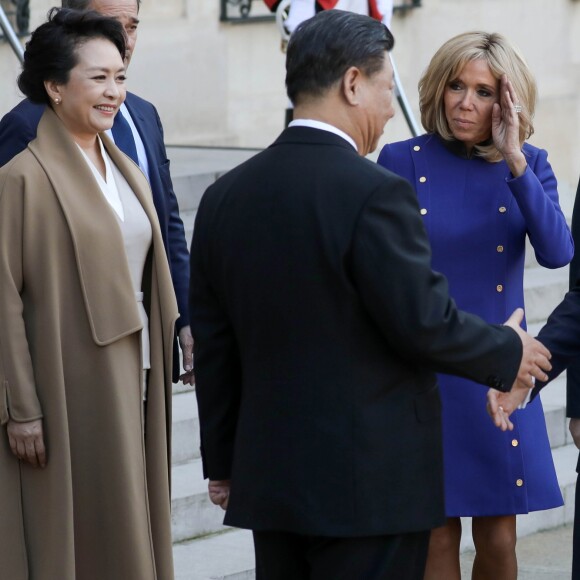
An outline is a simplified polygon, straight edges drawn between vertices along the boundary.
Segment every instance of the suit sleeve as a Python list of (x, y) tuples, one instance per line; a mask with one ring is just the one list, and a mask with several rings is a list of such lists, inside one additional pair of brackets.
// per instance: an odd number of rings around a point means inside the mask
[(0, 121), (0, 167), (6, 164), (15, 156), (26, 148), (29, 142), (36, 137), (36, 127), (16, 111), (12, 110), (5, 115)]
[(226, 312), (217, 294), (209, 283), (204, 256), (209, 251), (203, 228), (207, 226), (207, 219), (200, 219), (204, 214), (204, 201), (207, 191), (198, 209), (191, 250), (191, 270), (190, 301), (191, 323), (194, 339), (194, 354), (196, 377), (196, 393), (201, 430), (201, 448), (204, 476), (214, 480), (230, 479), (231, 468), (241, 390), (241, 362), (236, 339)]
[[(537, 337), (550, 351), (552, 355), (552, 370), (547, 373), (550, 381), (554, 379), (573, 361), (580, 355), (580, 286), (578, 283), (572, 290), (567, 293), (563, 300), (550, 315), (545, 325), (540, 331)], [(544, 387), (546, 383), (537, 383), (534, 394)], [(575, 410), (570, 408), (570, 399), (568, 399), (569, 410)]]
[(521, 341), (512, 329), (502, 326), (489, 326), (478, 317), (458, 310), (448, 291), (446, 277), (431, 270), (431, 252), (415, 195), (409, 182), (394, 176), (389, 182), (385, 181), (370, 197), (360, 215), (353, 242), (353, 269), (357, 287), (365, 306), (394, 350), (414, 363), (428, 366), (437, 371), (462, 376), (500, 390), (509, 391), (517, 375), (522, 353)]
[(154, 108), (158, 128), (161, 136), (161, 143), (164, 165), (162, 180), (168, 215), (168, 251), (170, 259), (171, 274), (179, 310), (180, 316), (176, 323), (176, 331), (189, 324), (188, 294), (190, 271), (189, 255), (183, 222), (180, 216), (178, 201), (173, 186), (169, 171), (169, 162), (164, 143), (163, 128), (157, 112)]
[(558, 268), (567, 265), (572, 258), (574, 251), (574, 245), (571, 234), (559, 204), (556, 178), (548, 161), (546, 150), (539, 150), (533, 168), (528, 166), (524, 174), (516, 178), (507, 178), (507, 183), (518, 204), (520, 210), (525, 220), (528, 235), (539, 264), (548, 268)]
[[(580, 357), (576, 356), (570, 360), (567, 370), (567, 404), (566, 413), (568, 417), (576, 418), (580, 418)], [(574, 206), (572, 218), (572, 233), (574, 241), (576, 247), (580, 247), (580, 182), (579, 180)], [(580, 280), (580, 252), (576, 252), (570, 264), (570, 288), (572, 289)]]
[(42, 411), (36, 392), (35, 381), (24, 321), (23, 302), (21, 296), (24, 287), (23, 270), (23, 230), (24, 186), (22, 177), (9, 175), (7, 166), (0, 174), (0, 330), (0, 407), (0, 424), (7, 422), (9, 418), (19, 422), (31, 421), (42, 417)]

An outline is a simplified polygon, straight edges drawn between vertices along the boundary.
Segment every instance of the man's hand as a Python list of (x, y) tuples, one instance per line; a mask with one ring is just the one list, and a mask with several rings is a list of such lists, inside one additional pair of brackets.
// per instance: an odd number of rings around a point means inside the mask
[(230, 490), (230, 480), (210, 480), (208, 486), (209, 495), (210, 499), (215, 505), (219, 505), (222, 509), (226, 510), (228, 506)]
[(578, 449), (580, 449), (580, 418), (570, 418), (569, 429), (575, 444)]
[(180, 346), (182, 351), (184, 372), (179, 378), (183, 383), (185, 385), (195, 386), (195, 379), (193, 367), (193, 339), (190, 326), (188, 325), (181, 328), (178, 335)]
[(32, 466), (44, 468), (46, 465), (46, 451), (44, 442), (42, 420), (38, 419), (33, 421), (20, 423), (9, 419), (7, 426), (7, 432), (11, 449), (15, 456), (21, 460), (30, 463)]
[(552, 367), (550, 362), (551, 354), (545, 346), (525, 332), (520, 326), (524, 313), (523, 309), (519, 308), (514, 311), (505, 324), (513, 329), (521, 339), (523, 347), (522, 358), (516, 381), (514, 387), (519, 384), (522, 387), (533, 388), (533, 384), (532, 377), (543, 382), (548, 381), (547, 371), (551, 370)]
[(548, 371), (552, 368), (550, 362), (551, 355), (544, 345), (526, 333), (520, 326), (523, 319), (524, 310), (518, 307), (512, 314), (505, 324), (515, 330), (522, 342), (523, 350), (520, 366), (516, 380), (509, 393), (503, 393), (490, 388), (487, 395), (487, 410), (495, 425), (503, 431), (513, 430), (513, 425), (509, 418), (511, 414), (526, 398), (530, 390), (534, 385), (534, 378), (546, 382), (548, 378), (544, 371)]
[(509, 417), (514, 410), (524, 401), (529, 392), (529, 388), (525, 386), (520, 385), (516, 382), (509, 393), (504, 393), (490, 388), (487, 394), (487, 410), (495, 426), (504, 431), (509, 430), (513, 430), (514, 426)]

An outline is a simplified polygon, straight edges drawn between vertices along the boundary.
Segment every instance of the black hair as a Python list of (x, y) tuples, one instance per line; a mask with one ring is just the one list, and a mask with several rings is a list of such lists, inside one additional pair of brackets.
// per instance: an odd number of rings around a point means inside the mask
[(49, 98), (44, 85), (44, 81), (53, 81), (59, 84), (65, 84), (69, 81), (70, 72), (76, 65), (78, 61), (76, 50), (83, 43), (94, 38), (103, 38), (112, 41), (123, 59), (126, 51), (124, 29), (118, 21), (91, 11), (80, 11), (61, 8), (52, 8), (48, 14), (48, 21), (37, 28), (26, 45), (22, 72), (18, 78), (18, 88), (34, 103), (49, 103)]
[(302, 95), (319, 96), (341, 79), (347, 70), (354, 65), (369, 77), (381, 70), (384, 64), (385, 53), (394, 47), (394, 37), (387, 27), (379, 21), (366, 16), (339, 10), (328, 10), (321, 12), (300, 24), (292, 34), (287, 48), (286, 67), (286, 84), (288, 97), (295, 105)]

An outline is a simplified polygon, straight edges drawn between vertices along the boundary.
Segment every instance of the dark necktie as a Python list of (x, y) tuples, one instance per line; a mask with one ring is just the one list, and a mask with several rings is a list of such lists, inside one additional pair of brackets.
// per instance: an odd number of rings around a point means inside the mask
[(130, 125), (123, 115), (120, 110), (119, 110), (115, 116), (114, 122), (112, 128), (112, 132), (115, 143), (122, 151), (134, 160), (137, 165), (139, 165), (138, 157), (135, 143)]

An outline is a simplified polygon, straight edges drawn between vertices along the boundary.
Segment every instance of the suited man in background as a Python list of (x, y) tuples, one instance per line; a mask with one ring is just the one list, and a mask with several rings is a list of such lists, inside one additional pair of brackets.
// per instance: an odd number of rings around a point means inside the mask
[[(575, 444), (580, 450), (580, 357), (570, 363), (567, 370), (567, 399), (566, 416), (570, 418), (569, 429)], [(570, 288), (574, 287), (580, 278), (580, 181), (576, 194), (572, 220), (572, 233), (576, 250), (575, 254), (570, 265)], [(580, 580), (580, 486), (577, 478), (573, 539), (573, 559), (572, 578)], [(576, 472), (580, 474), (580, 456)]]
[(204, 470), (212, 501), (227, 509), (225, 524), (254, 530), (257, 580), (283, 580), (352, 578), (422, 580), (430, 529), (444, 522), (440, 405), (434, 371), (458, 374), (503, 390), (527, 391), (533, 375), (540, 379), (546, 376), (533, 360), (547, 369), (549, 353), (517, 327), (521, 311), (505, 326), (489, 326), (477, 317), (458, 311), (449, 296), (445, 278), (431, 270), (429, 245), (413, 189), (408, 182), (362, 157), (374, 149), (392, 113), (393, 73), (388, 53), (394, 38), (383, 24), (366, 16), (331, 9), (301, 24), (290, 39), (287, 55), (287, 92), (295, 106), (296, 118), (271, 147), (225, 175), (206, 191), (199, 207), (191, 251), (190, 311), (195, 343), (196, 379)]
[[(176, 329), (183, 354), (184, 373), (181, 377), (185, 384), (194, 384), (192, 359), (193, 341), (189, 324), (188, 304), (189, 256), (183, 223), (180, 217), (177, 199), (173, 189), (164, 142), (163, 129), (157, 111), (152, 104), (128, 91), (126, 99), (120, 110), (110, 135), (119, 147), (135, 161), (149, 180), (169, 263), (180, 315), (176, 325)], [(28, 99), (24, 99), (0, 120), (0, 167), (27, 147), (28, 143), (36, 137), (37, 126), (46, 106), (31, 103)], [(62, 7), (80, 10), (93, 10), (120, 21), (125, 29), (127, 41), (126, 66), (129, 65), (136, 44), (139, 21), (138, 15), (140, 0), (63, 0)], [(180, 379), (178, 352), (175, 348), (173, 381)]]
[[(571, 229), (577, 251), (570, 265), (570, 290), (548, 318), (547, 322), (536, 337), (550, 350), (553, 356), (551, 360), (552, 368), (548, 373), (549, 381), (553, 380), (562, 372), (567, 369), (567, 402), (566, 415), (570, 418), (569, 429), (576, 446), (580, 449), (580, 251), (580, 183), (579, 183), (574, 206)], [(576, 486), (573, 541), (572, 580), (580, 580), (580, 459), (576, 469), (578, 475)], [(504, 414), (512, 413), (519, 401), (515, 394), (507, 393), (489, 393), (490, 401), (496, 410), (501, 404)], [(540, 381), (531, 393), (531, 398), (535, 397), (547, 383)]]

